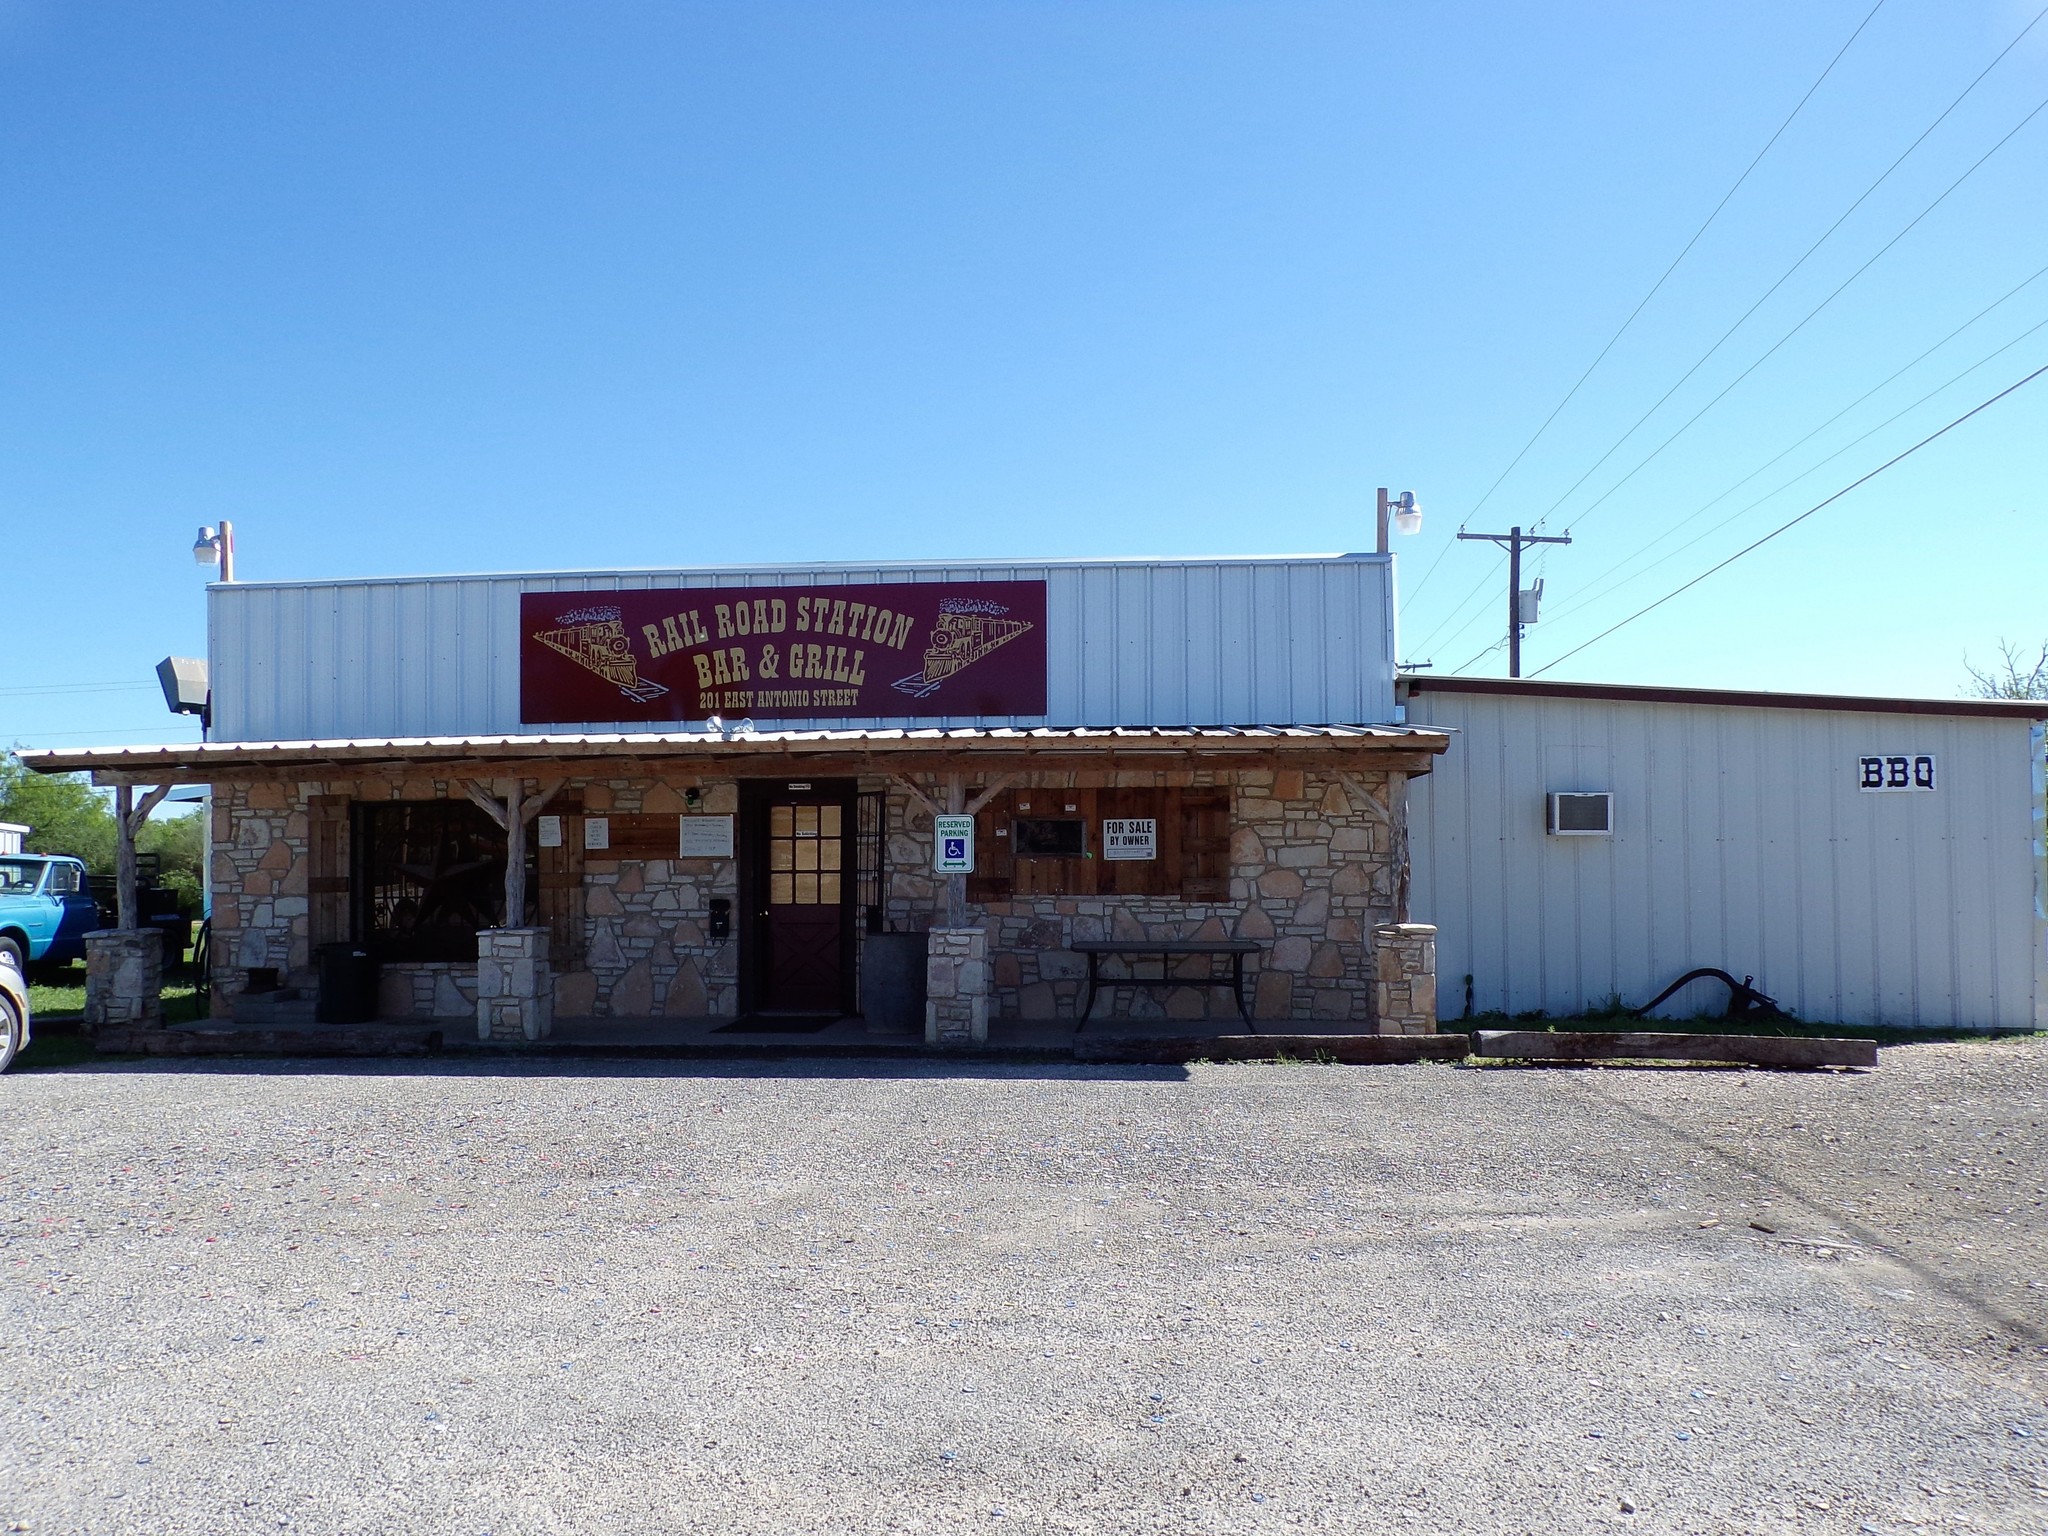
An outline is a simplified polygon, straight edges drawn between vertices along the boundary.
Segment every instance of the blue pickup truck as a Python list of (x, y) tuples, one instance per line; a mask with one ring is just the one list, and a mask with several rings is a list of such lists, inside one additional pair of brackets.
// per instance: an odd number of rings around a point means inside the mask
[(84, 959), (84, 934), (103, 926), (98, 902), (90, 890), (85, 865), (75, 858), (46, 855), (0, 855), (0, 955), (11, 951), (21, 971), (33, 964), (65, 964)]

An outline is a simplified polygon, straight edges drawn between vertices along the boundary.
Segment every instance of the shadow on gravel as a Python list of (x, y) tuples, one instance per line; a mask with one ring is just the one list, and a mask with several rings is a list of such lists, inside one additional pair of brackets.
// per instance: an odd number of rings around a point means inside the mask
[[(1132, 1082), (1183, 1082), (1192, 1075), (1186, 1066), (1136, 1065), (1002, 1057), (834, 1058), (777, 1057), (696, 1059), (550, 1055), (543, 1057), (481, 1057), (447, 1056), (340, 1058), (172, 1057), (96, 1057), (51, 1067), (74, 1074), (100, 1074), (312, 1077), (316, 1076), (501, 1078), (527, 1080), (554, 1078), (598, 1079), (757, 1080), (781, 1078), (891, 1080), (1032, 1080)], [(18, 1071), (34, 1070), (38, 1065), (25, 1052)]]
[(1918, 1278), (1928, 1289), (1941, 1294), (2002, 1332), (2037, 1351), (2048, 1348), (2048, 1333), (2037, 1318), (2010, 1313), (1969, 1278), (1944, 1272), (1920, 1256), (1909, 1252), (1886, 1233), (1784, 1177), (1780, 1170), (1728, 1150), (1706, 1137), (1601, 1092), (1596, 1080), (1588, 1078), (1582, 1083), (1587, 1094), (1609, 1110), (1632, 1119), (1644, 1127), (1717, 1160), (1725, 1166), (1757, 1180), (1760, 1187), (1777, 1193), (1785, 1204), (1796, 1206), (1831, 1224), (1873, 1252), (1881, 1253)]

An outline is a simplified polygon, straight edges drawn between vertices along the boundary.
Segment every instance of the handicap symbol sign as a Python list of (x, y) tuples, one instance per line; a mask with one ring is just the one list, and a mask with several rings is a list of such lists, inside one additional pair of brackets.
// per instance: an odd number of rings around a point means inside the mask
[(943, 874), (968, 874), (974, 871), (972, 818), (962, 815), (949, 815), (935, 818), (934, 830), (933, 859), (935, 872)]

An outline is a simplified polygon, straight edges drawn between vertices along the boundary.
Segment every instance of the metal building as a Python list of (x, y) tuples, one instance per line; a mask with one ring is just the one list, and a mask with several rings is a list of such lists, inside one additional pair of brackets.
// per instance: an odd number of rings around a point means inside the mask
[[(1861, 1026), (2048, 1028), (2048, 856), (2044, 856), (2043, 704), (1850, 698), (1415, 676), (1402, 682), (1408, 722), (1453, 732), (1453, 744), (1432, 775), (1414, 782), (1410, 801), (1415, 921), (1438, 924), (1440, 1013), (1448, 1021), (1466, 1011), (1573, 1015), (1619, 999), (1640, 1006), (1689, 969), (1714, 965), (1756, 984), (1802, 1018)], [(1659, 1011), (1682, 1017), (1726, 999), (1718, 983), (1697, 982)], [(1560, 814), (1550, 795), (1612, 796), (1570, 801)]]
[[(1097, 1003), (1135, 1019), (1290, 1019), (1424, 1034), (1432, 1030), (1429, 941), (1405, 922), (1399, 827), (1406, 780), (1429, 771), (1446, 737), (1395, 723), (1391, 556), (1119, 562), (998, 562), (554, 573), (272, 584), (223, 582), (209, 588), (210, 739), (200, 744), (29, 753), (42, 771), (82, 771), (147, 805), (171, 783), (212, 786), (214, 1013), (266, 1027), (318, 1009), (402, 1020), (471, 1018), (482, 1039), (539, 1039), (560, 1016), (800, 1033), (908, 1006), (934, 1042), (985, 1039), (989, 1019), (1084, 1022)], [(881, 981), (922, 976), (923, 995)]]
[[(259, 741), (537, 732), (548, 727), (521, 721), (521, 594), (564, 594), (911, 583), (952, 584), (1043, 582), (1046, 713), (925, 717), (934, 726), (1002, 726), (1314, 724), (1390, 721), (1394, 713), (1390, 556), (1211, 560), (773, 566), (216, 585), (209, 594), (214, 741)], [(779, 718), (783, 728), (879, 726), (886, 717)], [(592, 731), (644, 729), (630, 721), (585, 721)]]

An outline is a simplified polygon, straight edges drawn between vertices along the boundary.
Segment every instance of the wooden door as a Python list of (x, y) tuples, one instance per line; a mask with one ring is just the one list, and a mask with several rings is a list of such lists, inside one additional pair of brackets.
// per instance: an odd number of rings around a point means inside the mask
[(853, 889), (852, 818), (839, 785), (801, 788), (772, 787), (760, 809), (755, 844), (760, 856), (756, 878), (749, 882), (755, 892), (756, 978), (756, 1009), (765, 1012), (837, 1013), (843, 1008), (847, 991)]

